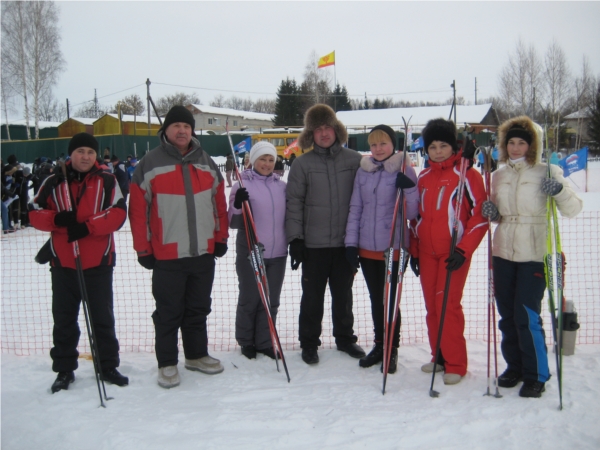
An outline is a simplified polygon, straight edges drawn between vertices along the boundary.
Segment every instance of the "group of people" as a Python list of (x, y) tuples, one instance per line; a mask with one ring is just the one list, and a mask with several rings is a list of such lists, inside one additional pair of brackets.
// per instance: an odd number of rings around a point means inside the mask
[[(372, 128), (368, 140), (372, 155), (366, 157), (346, 147), (347, 131), (329, 105), (317, 104), (306, 112), (298, 146), (313, 150), (298, 157), (291, 167), (286, 184), (275, 170), (277, 151), (266, 141), (256, 143), (248, 153), (249, 163), (231, 190), (227, 208), (224, 179), (214, 161), (201, 147), (194, 133), (195, 121), (190, 111), (180, 105), (170, 109), (158, 134), (160, 144), (141, 159), (130, 183), (129, 218), (139, 264), (152, 272), (152, 290), (156, 305), (153, 315), (159, 386), (167, 389), (179, 385), (178, 331), (181, 335), (186, 369), (214, 375), (225, 370), (219, 360), (209, 355), (206, 322), (210, 310), (216, 259), (227, 254), (228, 228), (237, 229), (236, 270), (240, 286), (234, 334), (244, 356), (253, 360), (259, 354), (276, 359), (266, 314), (249, 259), (243, 203), (248, 202), (263, 252), (268, 282), (270, 316), (275, 324), (289, 254), (292, 271), (302, 268), (299, 331), (302, 360), (309, 365), (318, 364), (327, 284), (331, 293), (333, 336), (338, 350), (358, 359), (363, 369), (382, 363), (386, 322), (386, 300), (393, 299), (399, 267), (406, 268), (408, 257), (400, 261), (400, 245), (410, 254), (410, 267), (422, 284), (431, 357), (421, 368), (424, 372), (443, 371), (444, 384), (458, 384), (466, 374), (468, 366), (461, 299), (473, 253), (488, 230), (489, 221), (498, 222), (493, 245), (494, 281), (502, 334), (502, 352), (508, 367), (498, 379), (500, 387), (513, 387), (523, 380), (520, 396), (539, 398), (550, 375), (540, 313), (545, 284), (543, 263), (547, 196), (553, 196), (563, 216), (574, 217), (582, 208), (582, 203), (555, 166), (548, 177), (547, 166), (541, 162), (541, 140), (535, 124), (524, 115), (501, 125), (498, 140), (500, 168), (494, 173), (491, 199), (487, 197), (481, 174), (472, 168), (475, 148), (467, 139), (461, 147), (454, 123), (443, 119), (430, 120), (421, 132), (430, 164), (418, 176), (398, 148), (395, 130), (384, 124)], [(74, 278), (75, 268), (70, 245), (77, 239), (82, 249), (82, 267), (88, 288), (101, 359), (102, 377), (123, 387), (129, 380), (117, 371), (119, 361), (112, 309), (112, 271), (115, 253), (112, 235), (125, 221), (125, 203), (115, 177), (102, 171), (96, 161), (97, 141), (83, 132), (70, 141), (66, 180), (57, 173), (47, 179), (35, 199), (31, 219), (36, 228), (52, 232), (52, 264), (54, 329), (53, 368), (58, 374), (51, 391), (67, 389), (77, 367), (78, 313), (80, 296)], [(352, 286), (357, 269), (361, 268), (369, 291), (375, 342), (368, 355), (358, 344), (354, 328)], [(395, 254), (391, 294), (384, 299), (386, 268), (384, 253), (393, 233)], [(401, 317), (390, 332), (392, 347), (388, 373), (397, 372)], [(405, 199), (395, 230), (391, 229), (399, 189)], [(67, 184), (75, 205), (72, 211), (64, 206)], [(102, 204), (92, 202), (100, 189), (104, 192)], [(445, 292), (447, 273), (452, 274), (449, 290)], [(442, 336), (438, 339), (441, 317), (445, 317)], [(460, 166), (468, 167), (461, 177)]]

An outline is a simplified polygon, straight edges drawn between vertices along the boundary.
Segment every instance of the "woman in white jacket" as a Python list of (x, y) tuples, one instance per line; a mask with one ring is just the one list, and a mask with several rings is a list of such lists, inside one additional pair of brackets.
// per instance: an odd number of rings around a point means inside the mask
[(491, 200), (483, 204), (483, 215), (498, 223), (493, 240), (493, 273), (496, 299), (500, 316), (499, 327), (502, 333), (501, 350), (508, 367), (498, 379), (498, 385), (502, 387), (513, 387), (523, 380), (519, 395), (523, 397), (540, 397), (545, 389), (545, 383), (550, 377), (544, 331), (540, 314), (545, 288), (544, 256), (546, 252), (546, 205), (547, 195), (553, 196), (562, 215), (569, 218), (576, 216), (582, 209), (582, 200), (575, 194), (557, 166), (551, 165), (551, 177), (548, 177), (548, 166), (541, 162), (542, 145), (539, 128), (525, 115), (505, 121), (498, 130), (499, 161), (505, 164), (493, 174)]

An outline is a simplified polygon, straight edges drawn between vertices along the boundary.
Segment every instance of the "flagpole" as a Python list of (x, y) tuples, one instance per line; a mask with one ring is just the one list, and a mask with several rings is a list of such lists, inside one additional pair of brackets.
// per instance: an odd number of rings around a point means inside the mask
[[(334, 93), (337, 88), (336, 75), (335, 53), (335, 49), (334, 52)], [(337, 112), (337, 95), (334, 95), (334, 111)]]

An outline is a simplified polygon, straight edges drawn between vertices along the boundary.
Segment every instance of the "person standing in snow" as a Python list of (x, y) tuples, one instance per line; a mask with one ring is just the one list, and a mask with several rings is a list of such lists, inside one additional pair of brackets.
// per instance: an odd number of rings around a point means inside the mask
[[(378, 125), (371, 130), (368, 139), (372, 156), (362, 158), (360, 166), (355, 177), (345, 238), (346, 256), (350, 264), (356, 268), (361, 267), (369, 291), (374, 329), (374, 347), (368, 355), (360, 359), (359, 366), (367, 368), (383, 361), (384, 324), (384, 291), (386, 275), (385, 251), (389, 246), (390, 232), (398, 189), (403, 189), (406, 202), (406, 218), (398, 217), (394, 242), (395, 254), (392, 272), (391, 299), (395, 298), (398, 271), (400, 230), (401, 225), (405, 227), (403, 246), (409, 247), (409, 233), (406, 220), (417, 218), (419, 204), (416, 173), (408, 160), (405, 169), (405, 173), (401, 173), (403, 157), (403, 153), (394, 153), (396, 148), (396, 135), (392, 128), (386, 125)], [(398, 318), (393, 336), (389, 373), (396, 373), (400, 331), (400, 316)]]
[(126, 207), (115, 177), (102, 171), (97, 161), (98, 143), (91, 134), (80, 133), (73, 136), (68, 145), (67, 179), (73, 210), (67, 210), (64, 178), (60, 170), (46, 178), (30, 206), (29, 220), (36, 229), (51, 233), (51, 260), (53, 332), (53, 347), (50, 354), (53, 361), (52, 370), (59, 373), (51, 388), (52, 393), (68, 389), (75, 379), (74, 372), (78, 366), (78, 354), (77, 347), (80, 335), (78, 320), (81, 297), (72, 242), (78, 241), (81, 263), (89, 301), (89, 307), (98, 350), (103, 380), (121, 386), (128, 385), (128, 378), (119, 373), (119, 344), (116, 336), (113, 309), (113, 271), (116, 255), (113, 233), (121, 228), (126, 218)]
[[(464, 315), (461, 304), (462, 295), (472, 256), (487, 231), (487, 221), (480, 213), (486, 195), (481, 174), (471, 167), (466, 171), (464, 191), (460, 212), (458, 238), (454, 253), (450, 255), (455, 206), (457, 200), (461, 157), (468, 159), (469, 166), (476, 147), (467, 141), (464, 152), (459, 152), (456, 127), (453, 122), (439, 118), (430, 120), (422, 131), (424, 146), (428, 154), (430, 167), (421, 172), (418, 179), (418, 185), (420, 202), (419, 217), (411, 226), (411, 267), (416, 276), (420, 276), (427, 313), (426, 318), (432, 361), (422, 366), (421, 370), (428, 373), (445, 370), (443, 380), (445, 384), (458, 384), (467, 372), (467, 350), (464, 335)], [(447, 272), (452, 270), (440, 348), (440, 360), (435, 361), (438, 336)]]
[(541, 316), (542, 301), (546, 287), (544, 261), (546, 251), (547, 195), (553, 197), (562, 216), (572, 218), (582, 210), (583, 204), (565, 179), (561, 168), (551, 165), (552, 176), (548, 179), (548, 165), (541, 162), (542, 142), (537, 126), (526, 116), (519, 116), (504, 122), (499, 129), (499, 161), (506, 164), (493, 174), (491, 201), (484, 202), (482, 215), (498, 223), (493, 239), (493, 271), (495, 295), (500, 316), (499, 327), (502, 333), (501, 350), (508, 367), (498, 378), (498, 386), (508, 388), (514, 387), (523, 379), (523, 384), (518, 394), (522, 397), (540, 397), (545, 389), (545, 383), (550, 377), (544, 331)]
[(220, 361), (208, 355), (207, 317), (211, 310), (211, 294), (215, 271), (215, 258), (224, 256), (227, 250), (228, 224), (224, 180), (215, 162), (201, 147), (194, 133), (195, 121), (191, 112), (182, 106), (175, 106), (170, 109), (158, 134), (160, 145), (144, 156), (135, 170), (130, 188), (130, 208), (129, 215), (134, 245), (140, 265), (152, 271), (152, 289), (157, 306), (152, 316), (155, 327), (155, 347), (158, 364), (158, 384), (165, 389), (180, 385), (178, 369), (178, 331), (181, 330), (186, 369), (216, 375), (224, 370)]
[(227, 182), (227, 187), (231, 187), (232, 185), (232, 174), (235, 180), (235, 178), (234, 169), (235, 171), (235, 163), (233, 159), (232, 155), (227, 155), (225, 165), (226, 176)]
[(239, 284), (239, 294), (236, 315), (236, 339), (243, 355), (250, 359), (256, 358), (257, 352), (276, 359), (270, 335), (268, 320), (261, 299), (250, 260), (242, 213), (242, 201), (249, 201), (251, 208), (259, 241), (264, 245), (264, 258), (270, 302), (270, 313), (275, 325), (286, 267), (287, 251), (287, 242), (285, 236), (285, 227), (286, 185), (274, 171), (276, 152), (276, 148), (268, 141), (260, 141), (253, 146), (250, 152), (250, 161), (252, 168), (240, 173), (244, 187), (241, 189), (239, 182), (235, 184), (230, 193), (229, 219), (231, 228), (238, 229), (236, 244), (236, 268)]
[(113, 155), (111, 159), (111, 163), (113, 164), (113, 172), (117, 180), (123, 196), (126, 203), (129, 194), (130, 184), (129, 174), (127, 173), (127, 169), (124, 163), (119, 160), (118, 156)]
[(331, 293), (333, 332), (337, 348), (355, 358), (361, 358), (366, 355), (359, 345), (353, 331), (354, 319), (352, 308), (352, 286), (356, 269), (346, 260), (344, 239), (354, 178), (360, 165), (361, 155), (356, 151), (343, 147), (348, 137), (345, 127), (337, 118), (334, 110), (324, 104), (316, 104), (305, 113), (304, 128), (298, 139), (299, 148), (308, 149), (314, 144), (314, 150), (297, 157), (289, 172), (287, 185), (286, 230), (292, 269), (297, 269), (302, 262), (302, 292), (299, 321), (299, 339), (301, 344), (303, 361), (308, 364), (319, 363), (317, 349), (321, 342), (320, 337), (322, 329), (321, 325), (324, 311), (325, 292), (328, 282)]

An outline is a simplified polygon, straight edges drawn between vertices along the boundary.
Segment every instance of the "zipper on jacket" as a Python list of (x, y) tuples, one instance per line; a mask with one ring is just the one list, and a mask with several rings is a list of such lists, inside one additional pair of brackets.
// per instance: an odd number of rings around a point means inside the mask
[(443, 195), (445, 191), (446, 186), (442, 186), (438, 195), (437, 203), (436, 206), (436, 210), (440, 210), (441, 206), (442, 198), (443, 200)]

